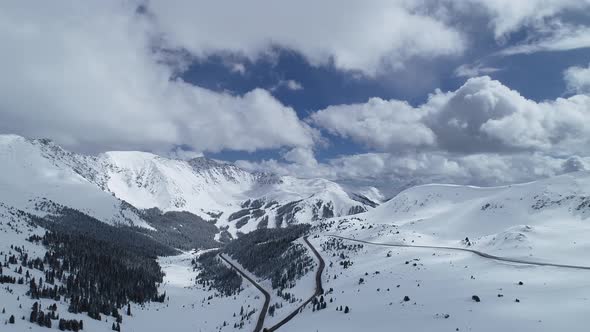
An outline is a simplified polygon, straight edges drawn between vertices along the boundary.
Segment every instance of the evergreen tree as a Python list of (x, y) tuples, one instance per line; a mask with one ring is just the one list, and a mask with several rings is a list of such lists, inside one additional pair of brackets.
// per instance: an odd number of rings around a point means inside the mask
[(14, 315), (11, 315), (9, 319), (9, 324), (15, 324), (15, 319)]
[(131, 308), (129, 302), (128, 304), (127, 311), (127, 315), (130, 316), (131, 316)]
[(344, 310), (344, 312), (345, 314), (349, 313), (349, 308), (347, 305)]

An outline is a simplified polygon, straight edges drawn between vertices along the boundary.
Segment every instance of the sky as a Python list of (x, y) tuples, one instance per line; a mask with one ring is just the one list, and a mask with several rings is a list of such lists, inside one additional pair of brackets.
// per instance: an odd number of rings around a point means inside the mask
[(377, 185), (383, 188), (398, 188), (417, 183), (442, 182), (491, 186), (526, 181), (590, 168), (590, 0), (434, 0), (386, 0), (364, 1), (340, 0), (281, 2), (269, 0), (254, 0), (246, 2), (185, 0), (69, 1), (36, 2), (26, 1), (0, 3), (0, 40), (3, 46), (0, 64), (0, 133), (50, 138), (70, 150), (91, 154), (114, 150), (141, 150), (176, 158), (189, 158), (201, 155), (231, 161), (244, 168), (302, 177), (323, 177), (343, 183)]

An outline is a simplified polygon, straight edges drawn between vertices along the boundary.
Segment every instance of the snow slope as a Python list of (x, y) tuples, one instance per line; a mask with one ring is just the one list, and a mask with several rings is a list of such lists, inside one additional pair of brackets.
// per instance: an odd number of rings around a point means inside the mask
[(579, 255), (590, 247), (590, 172), (575, 172), (552, 178), (524, 184), (487, 188), (447, 185), (428, 185), (415, 187), (407, 190), (372, 211), (362, 215), (362, 219), (372, 223), (398, 226), (399, 230), (412, 232), (407, 238), (413, 238), (415, 243), (428, 244), (466, 245), (464, 240), (467, 236), (472, 247), (490, 253), (520, 257), (538, 257), (542, 259), (558, 258), (567, 262), (590, 263), (584, 255)]
[(112, 195), (103, 191), (76, 171), (86, 162), (82, 159), (67, 153), (50, 142), (42, 140), (29, 140), (19, 136), (9, 135), (0, 135), (0, 202), (37, 215), (44, 215), (53, 211), (43, 209), (49, 204), (42, 204), (49, 201), (79, 210), (104, 222), (111, 224), (122, 224), (149, 227), (134, 211), (126, 206), (123, 202)]
[[(246, 282), (242, 285), (244, 290), (234, 297), (223, 297), (216, 295), (214, 291), (196, 286), (195, 281), (198, 271), (193, 271), (191, 261), (197, 253), (193, 252), (186, 252), (176, 256), (159, 258), (159, 262), (165, 275), (163, 282), (159, 287), (161, 293), (166, 292), (168, 297), (164, 303), (152, 302), (142, 305), (132, 304), (131, 308), (132, 316), (124, 315), (121, 327), (125, 331), (162, 331), (173, 327), (173, 331), (226, 331), (233, 330), (233, 325), (243, 323), (245, 330), (251, 330), (256, 323), (255, 317), (241, 321), (239, 315), (235, 317), (243, 306), (245, 311), (258, 310), (263, 300), (257, 290)], [(56, 304), (59, 318), (84, 320), (84, 331), (110, 331), (114, 318), (104, 314), (101, 321), (91, 319), (84, 313), (76, 314), (68, 312), (69, 303), (63, 298), (59, 301), (44, 299), (38, 300), (32, 299), (26, 294), (29, 289), (28, 283), (21, 284), (0, 284), (0, 331), (12, 332), (31, 331), (40, 332), (57, 330), (57, 321), (52, 321), (53, 327), (49, 329), (29, 322), (29, 315), (34, 302), (38, 301), (45, 312), (48, 305)], [(0, 203), (0, 252), (3, 264), (5, 255), (9, 256), (17, 252), (12, 248), (18, 248), (31, 257), (44, 257), (46, 250), (41, 244), (34, 244), (26, 240), (30, 235), (43, 235), (45, 230), (30, 223), (19, 211)], [(42, 271), (25, 267), (23, 271), (27, 271), (35, 278), (46, 278)], [(5, 266), (2, 274), (17, 278), (23, 277), (24, 273), (20, 275)], [(16, 316), (15, 324), (6, 324), (11, 315)], [(56, 285), (60, 285), (60, 281), (56, 281)], [(223, 327), (224, 322), (228, 325)]]
[[(348, 247), (356, 243), (343, 240), (341, 249), (327, 248), (322, 245), (330, 241), (329, 237), (320, 236), (311, 240), (325, 260), (324, 285), (327, 308), (315, 312), (309, 307), (305, 309), (290, 322), (280, 329), (285, 332), (304, 331), (328, 332), (333, 331), (351, 332), (356, 331), (475, 331), (482, 332), (517, 331), (586, 331), (590, 318), (585, 314), (590, 300), (590, 287), (587, 282), (590, 272), (555, 268), (503, 263), (483, 259), (470, 253), (408, 248), (390, 248), (368, 245), (356, 248)], [(340, 306), (349, 308), (349, 313), (337, 310)], [(339, 264), (343, 261), (348, 261), (350, 265), (346, 268)], [(472, 295), (478, 296), (481, 302), (474, 302)]]

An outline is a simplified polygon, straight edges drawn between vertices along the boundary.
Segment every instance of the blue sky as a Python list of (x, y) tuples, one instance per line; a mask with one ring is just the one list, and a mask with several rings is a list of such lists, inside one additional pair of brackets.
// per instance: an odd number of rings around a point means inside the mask
[[(189, 69), (182, 74), (182, 78), (188, 82), (220, 92), (227, 91), (233, 94), (240, 95), (257, 88), (263, 88), (272, 91), (272, 95), (286, 105), (293, 107), (301, 119), (305, 119), (313, 112), (332, 105), (362, 103), (373, 97), (405, 100), (415, 106), (422, 104), (427, 100), (428, 94), (438, 88), (444, 91), (453, 91), (465, 83), (466, 77), (458, 77), (454, 72), (457, 67), (464, 63), (475, 63), (480, 61), (500, 70), (486, 74), (529, 99), (539, 101), (567, 96), (566, 87), (563, 77), (563, 70), (573, 66), (587, 66), (590, 61), (590, 49), (585, 48), (556, 52), (537, 52), (530, 54), (520, 54), (509, 56), (494, 56), (493, 54), (510, 45), (498, 46), (491, 36), (463, 57), (422, 63), (421, 73), (416, 72), (416, 67), (385, 73), (378, 77), (368, 77), (353, 71), (343, 71), (331, 66), (316, 67), (309, 64), (302, 55), (295, 51), (277, 48), (273, 50), (279, 55), (271, 59), (265, 58), (252, 62), (243, 57), (214, 55), (191, 63)], [(318, 149), (317, 158), (323, 160), (343, 155), (368, 151), (364, 147), (348, 139), (332, 137), (329, 147)], [(274, 149), (254, 152), (232, 151), (224, 151), (216, 153), (207, 153), (209, 157), (232, 161), (244, 159), (253, 160), (276, 158), (279, 150)], [(293, 80), (301, 84), (302, 89), (293, 90), (280, 83), (288, 80)], [(230, 64), (243, 64), (245, 72), (236, 72)], [(415, 77), (423, 74), (428, 77)]]
[(203, 154), (213, 158), (231, 161), (247, 169), (304, 177), (322, 177), (341, 182), (399, 188), (407, 184), (433, 181), (490, 185), (527, 181), (590, 167), (590, 0), (499, 0), (373, 1), (339, 0), (283, 2), (256, 0), (247, 3), (227, 1), (90, 1), (84, 4), (60, 0), (41, 5), (25, 2), (0, 4), (0, 38), (5, 46), (0, 68), (0, 132), (53, 139), (67, 149), (92, 155), (111, 150), (141, 150), (176, 158), (189, 158)]

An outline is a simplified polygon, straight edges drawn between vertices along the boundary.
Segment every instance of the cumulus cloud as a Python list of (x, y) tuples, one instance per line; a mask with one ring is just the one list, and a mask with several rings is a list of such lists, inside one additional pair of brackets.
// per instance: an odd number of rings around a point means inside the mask
[(571, 67), (564, 71), (564, 78), (568, 91), (572, 93), (581, 93), (590, 94), (590, 65), (587, 67), (579, 67), (577, 66)]
[(138, 149), (163, 151), (181, 143), (199, 151), (215, 151), (230, 149), (252, 151), (259, 149), (287, 146), (311, 146), (313, 141), (310, 127), (299, 120), (294, 110), (281, 104), (265, 90), (257, 89), (240, 96), (218, 93), (186, 83), (177, 77), (178, 71), (183, 69), (182, 57), (175, 53), (160, 49), (160, 35), (150, 18), (137, 12), (137, 2), (92, 1), (83, 3), (67, 1), (54, 1), (50, 3), (32, 3), (22, 1), (1, 4), (0, 17), (0, 38), (3, 44), (0, 85), (0, 132), (10, 132), (36, 137), (50, 137), (70, 148), (91, 151), (110, 149)]
[(435, 134), (423, 123), (428, 111), (423, 109), (415, 109), (406, 102), (394, 100), (387, 101), (380, 98), (371, 98), (366, 104), (340, 105), (331, 106), (310, 115), (311, 123), (326, 129), (332, 134), (351, 139), (372, 148), (376, 148), (382, 150), (411, 148), (434, 145), (436, 140)]
[(311, 123), (321, 127), (331, 133), (383, 151), (398, 151), (421, 147), (461, 154), (492, 152), (541, 151), (549, 152), (558, 150), (573, 153), (587, 153), (590, 140), (590, 95), (576, 95), (569, 98), (561, 98), (551, 101), (536, 102), (525, 98), (515, 91), (488, 77), (484, 76), (470, 79), (456, 91), (445, 93), (437, 90), (431, 95), (426, 103), (415, 108), (403, 101), (374, 98), (363, 104), (331, 106), (310, 116)]
[(285, 153), (283, 157), (286, 161), (312, 167), (318, 164), (314, 154), (313, 150), (306, 148), (297, 147), (297, 148), (292, 149)]
[(163, 33), (164, 40), (170, 47), (186, 49), (193, 55), (203, 57), (219, 51), (239, 53), (253, 60), (271, 51), (274, 45), (298, 51), (313, 65), (333, 64), (337, 68), (347, 70), (357, 70), (369, 75), (375, 75), (380, 68), (387, 67), (400, 68), (408, 60), (415, 57), (426, 58), (461, 55), (465, 47), (465, 38), (461, 32), (432, 15), (422, 14), (418, 7), (422, 6), (421, 2), (380, 0), (374, 1), (353, 1), (343, 0), (278, 2), (271, 0), (258, 0), (245, 2), (211, 1), (181, 1), (172, 6), (165, 0), (152, 0), (147, 5), (147, 9)]

